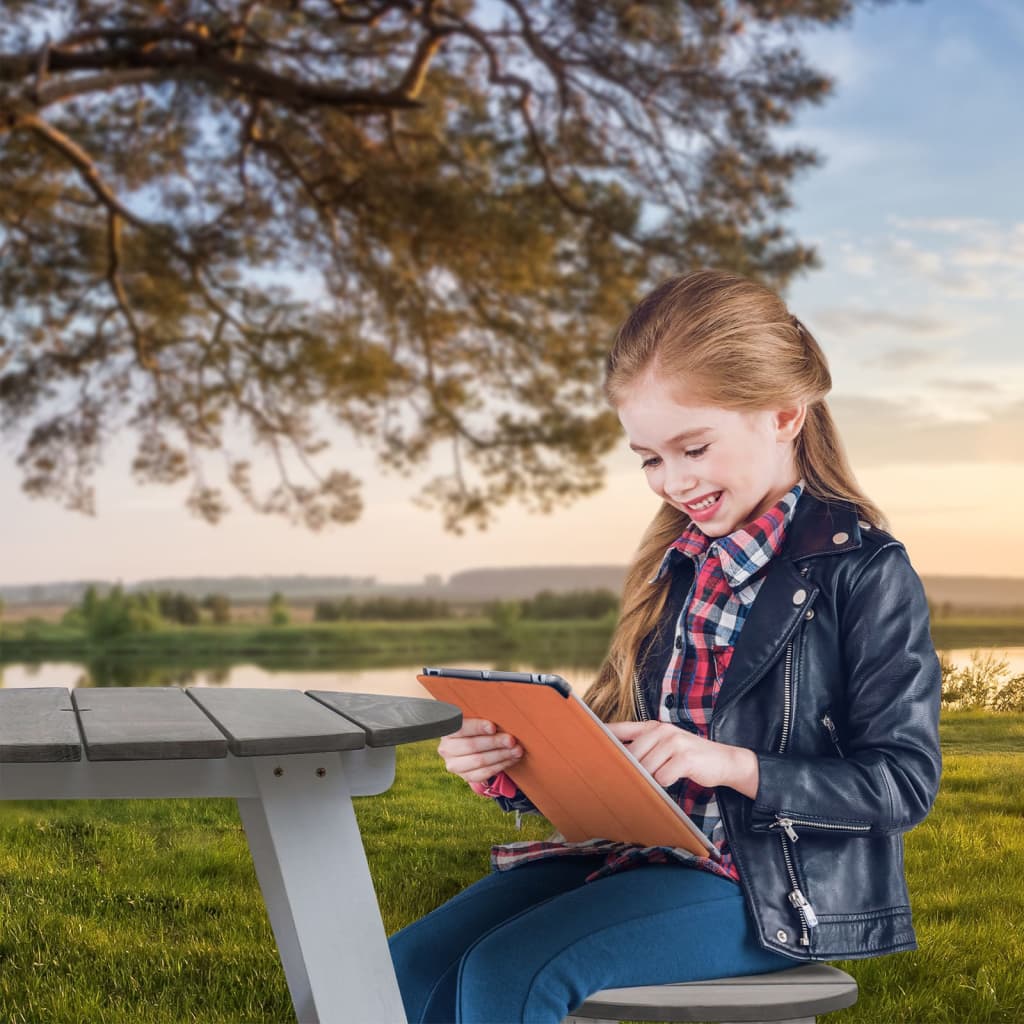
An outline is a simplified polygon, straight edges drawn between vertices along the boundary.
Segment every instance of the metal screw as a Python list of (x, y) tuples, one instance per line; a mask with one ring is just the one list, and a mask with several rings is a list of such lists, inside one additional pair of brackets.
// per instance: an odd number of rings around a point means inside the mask
[(321, 778), (325, 777), (326, 773), (326, 769), (323, 767), (318, 767), (316, 770), (317, 777)]
[(275, 777), (279, 777), (283, 776), (284, 772), (284, 768), (278, 766), (273, 769), (273, 773)]

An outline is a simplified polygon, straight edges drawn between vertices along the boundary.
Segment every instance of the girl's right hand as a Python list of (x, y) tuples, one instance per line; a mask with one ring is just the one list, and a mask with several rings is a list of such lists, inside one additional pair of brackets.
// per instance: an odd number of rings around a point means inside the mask
[(517, 764), (522, 756), (522, 748), (513, 736), (497, 731), (495, 724), (486, 719), (464, 719), (460, 730), (441, 739), (438, 749), (448, 771), (461, 777), (469, 783), (483, 783), (500, 772)]

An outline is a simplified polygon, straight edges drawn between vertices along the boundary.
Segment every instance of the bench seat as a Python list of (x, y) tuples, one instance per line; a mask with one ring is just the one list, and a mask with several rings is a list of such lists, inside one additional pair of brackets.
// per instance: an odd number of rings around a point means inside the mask
[(856, 1002), (858, 990), (856, 981), (843, 971), (825, 964), (815, 963), (771, 973), (694, 982), (601, 990), (590, 997), (561, 1024), (616, 1024), (620, 1021), (699, 1022), (762, 1024), (813, 1024), (817, 1015), (848, 1007)]

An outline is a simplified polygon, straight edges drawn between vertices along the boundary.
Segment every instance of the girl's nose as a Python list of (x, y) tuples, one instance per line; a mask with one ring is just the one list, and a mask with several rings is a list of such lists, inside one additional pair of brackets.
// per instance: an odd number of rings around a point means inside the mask
[(697, 476), (687, 467), (673, 467), (666, 464), (666, 471), (664, 479), (664, 489), (666, 494), (675, 500), (683, 500), (693, 495), (694, 489), (697, 484)]

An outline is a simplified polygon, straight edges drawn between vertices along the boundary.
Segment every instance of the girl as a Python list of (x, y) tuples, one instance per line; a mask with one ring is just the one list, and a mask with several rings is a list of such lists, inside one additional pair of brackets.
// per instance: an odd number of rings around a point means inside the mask
[[(557, 1022), (598, 989), (776, 971), (805, 961), (872, 956), (916, 948), (903, 866), (903, 834), (925, 817), (937, 793), (941, 764), (937, 730), (941, 678), (921, 582), (880, 511), (858, 488), (825, 400), (832, 380), (820, 346), (773, 292), (742, 277), (706, 270), (668, 280), (642, 301), (622, 326), (607, 360), (604, 389), (662, 506), (644, 534), (625, 581), (620, 616), (606, 659), (584, 699), (711, 839), (720, 856), (699, 858), (682, 849), (637, 847), (609, 841), (518, 843), (492, 849), (492, 873), (391, 938), (393, 958), (409, 1022)], [(533, 809), (504, 772), (524, 755), (519, 744), (486, 721), (471, 719), (438, 746), (447, 768), (507, 809)]]

